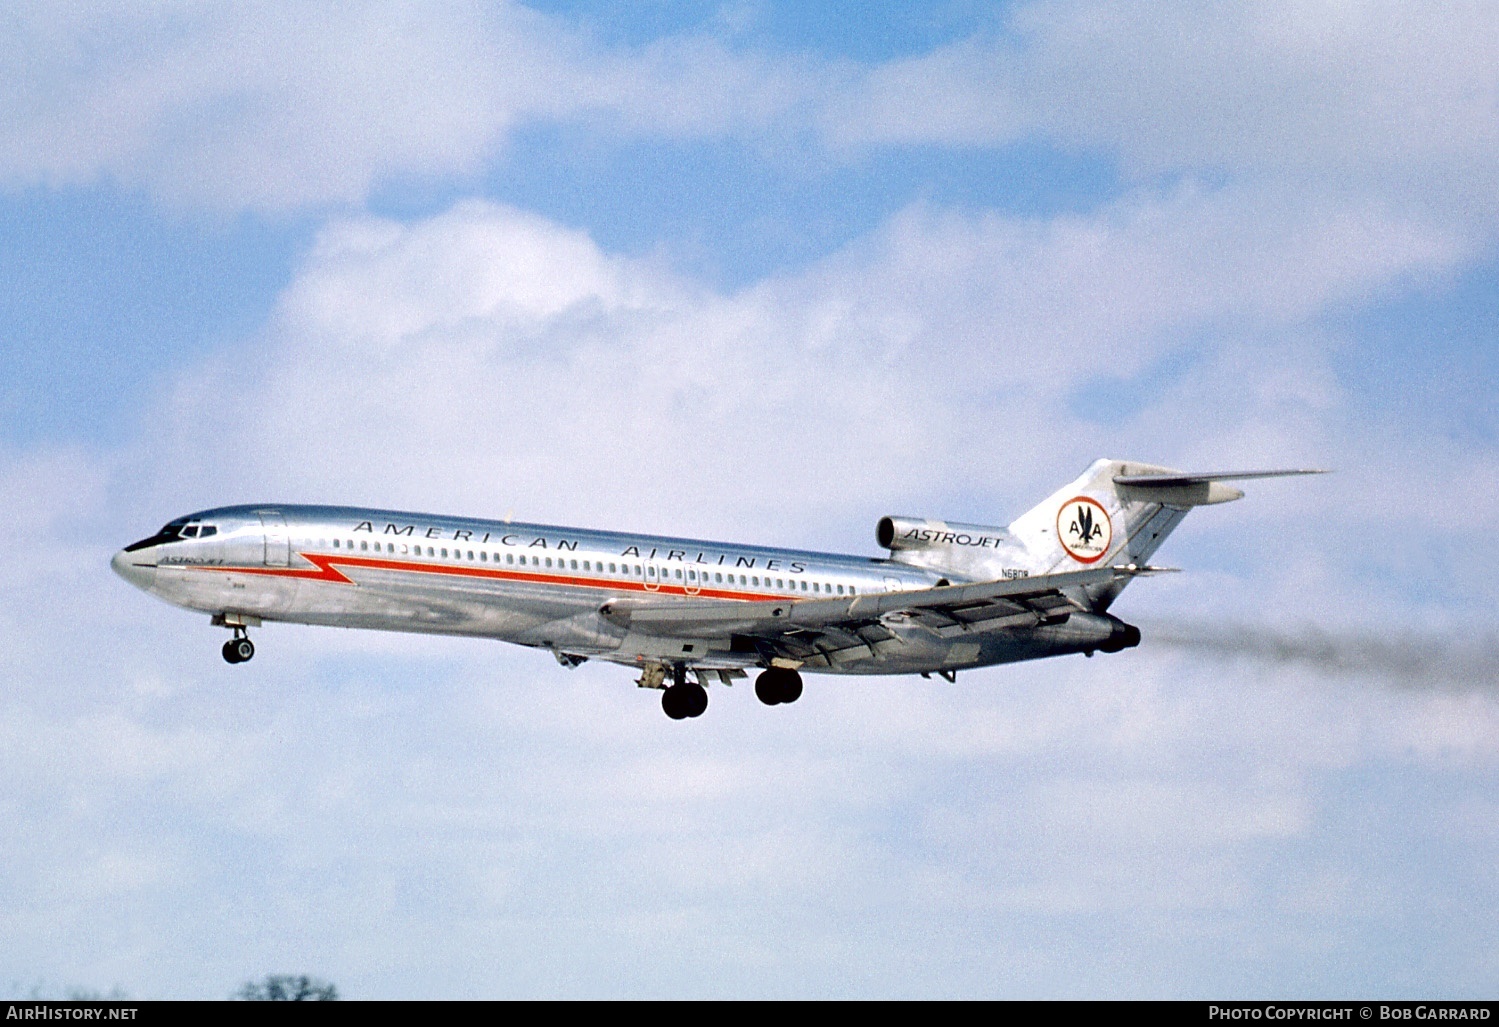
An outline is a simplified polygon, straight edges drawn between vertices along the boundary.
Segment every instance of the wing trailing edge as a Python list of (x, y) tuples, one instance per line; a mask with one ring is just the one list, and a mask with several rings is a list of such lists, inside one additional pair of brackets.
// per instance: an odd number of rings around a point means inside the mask
[(616, 624), (648, 634), (683, 634), (701, 638), (742, 634), (772, 637), (785, 633), (877, 621), (886, 614), (946, 611), (985, 619), (997, 612), (1024, 613), (1028, 616), (1055, 608), (1083, 610), (1062, 590), (1171, 570), (1147, 566), (1121, 565), (1070, 572), (833, 599), (770, 601), (676, 600), (668, 601), (612, 600), (599, 609), (602, 616)]

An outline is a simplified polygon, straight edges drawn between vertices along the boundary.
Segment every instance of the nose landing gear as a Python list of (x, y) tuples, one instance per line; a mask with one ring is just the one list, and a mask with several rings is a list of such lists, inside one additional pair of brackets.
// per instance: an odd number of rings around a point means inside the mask
[(224, 644), (222, 648), (222, 655), (225, 661), (231, 664), (236, 664), (246, 662), (254, 656), (255, 648), (243, 627), (234, 627), (234, 638)]

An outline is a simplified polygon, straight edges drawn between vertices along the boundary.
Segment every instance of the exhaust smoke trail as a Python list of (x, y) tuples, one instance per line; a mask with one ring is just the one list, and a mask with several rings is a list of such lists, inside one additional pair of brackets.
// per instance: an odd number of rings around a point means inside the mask
[(1299, 666), (1335, 677), (1376, 676), (1403, 687), (1493, 691), (1499, 694), (1499, 636), (1420, 633), (1329, 631), (1313, 628), (1290, 631), (1260, 625), (1176, 622), (1142, 623), (1146, 646), (1154, 646), (1230, 660), (1246, 660), (1275, 665)]

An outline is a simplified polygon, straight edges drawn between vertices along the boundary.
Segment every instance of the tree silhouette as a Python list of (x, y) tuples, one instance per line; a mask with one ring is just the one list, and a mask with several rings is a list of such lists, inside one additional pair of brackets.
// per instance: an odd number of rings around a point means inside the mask
[(329, 1001), (338, 999), (337, 988), (331, 983), (304, 975), (268, 975), (261, 981), (248, 982), (232, 997), (247, 1001)]

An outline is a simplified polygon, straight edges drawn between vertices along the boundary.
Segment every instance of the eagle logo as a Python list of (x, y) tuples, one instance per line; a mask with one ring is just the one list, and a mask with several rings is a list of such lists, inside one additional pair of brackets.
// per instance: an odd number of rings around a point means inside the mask
[(1093, 499), (1080, 496), (1068, 501), (1059, 509), (1057, 517), (1057, 538), (1067, 553), (1079, 562), (1086, 564), (1097, 562), (1109, 549), (1112, 538), (1112, 526), (1110, 518), (1104, 507)]

